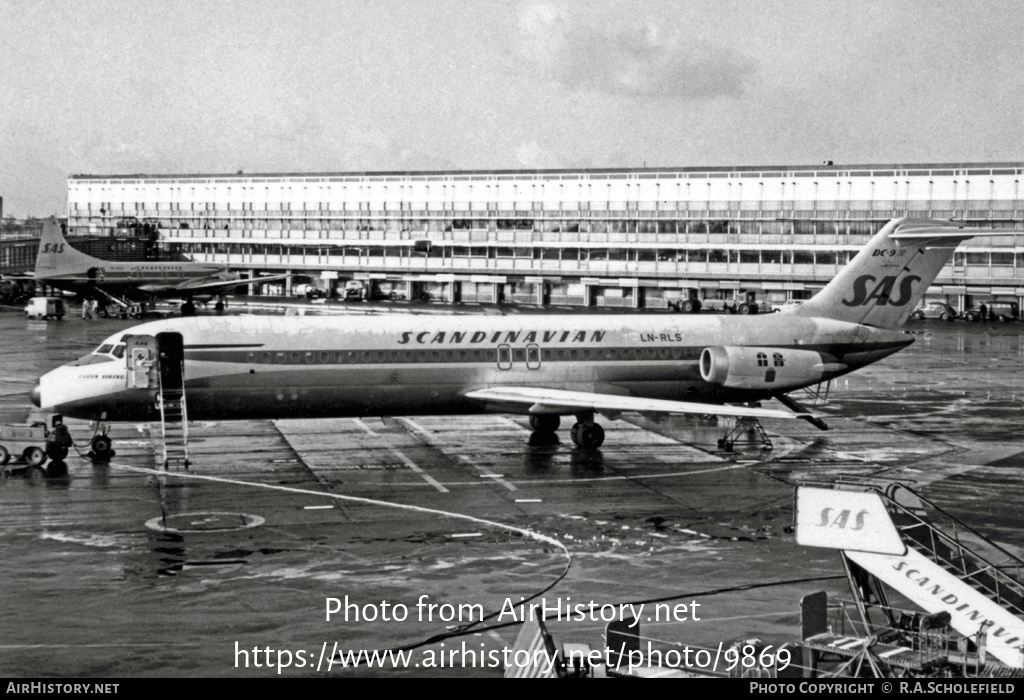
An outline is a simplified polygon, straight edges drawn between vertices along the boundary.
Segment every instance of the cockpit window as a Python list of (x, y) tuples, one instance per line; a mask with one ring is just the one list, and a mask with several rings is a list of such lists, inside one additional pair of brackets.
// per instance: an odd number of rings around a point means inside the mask
[(72, 366), (84, 366), (94, 364), (114, 361), (109, 355), (88, 354), (69, 364)]
[(110, 343), (104, 343), (91, 353), (98, 356), (103, 355), (119, 359), (124, 357), (125, 353), (125, 343), (120, 343), (116, 344)]

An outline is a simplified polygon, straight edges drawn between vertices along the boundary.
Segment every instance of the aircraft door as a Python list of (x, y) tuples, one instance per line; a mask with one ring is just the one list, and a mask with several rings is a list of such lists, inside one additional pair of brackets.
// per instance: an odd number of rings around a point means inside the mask
[(541, 369), (541, 350), (539, 346), (535, 344), (529, 344), (526, 348), (526, 360), (527, 368), (531, 370)]
[(498, 345), (497, 352), (497, 357), (498, 369), (505, 370), (511, 369), (513, 355), (511, 346), (506, 344)]
[(171, 332), (157, 333), (156, 340), (161, 384), (164, 391), (170, 390), (174, 391), (183, 389), (184, 357), (183, 339), (181, 333)]
[(126, 360), (127, 364), (126, 383), (126, 389), (145, 389), (157, 386), (157, 338), (150, 336), (129, 336), (126, 340)]

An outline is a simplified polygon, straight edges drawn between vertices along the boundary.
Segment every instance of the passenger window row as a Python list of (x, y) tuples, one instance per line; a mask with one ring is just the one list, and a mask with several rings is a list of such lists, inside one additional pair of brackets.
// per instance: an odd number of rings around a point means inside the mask
[[(469, 363), (492, 363), (499, 360), (499, 349), (468, 349), (307, 351), (267, 352), (248, 352), (247, 359), (248, 363), (286, 365), (311, 364), (329, 365), (340, 364), (359, 365), (363, 364), (464, 362)], [(538, 349), (541, 360), (549, 362), (568, 361), (677, 360), (697, 359), (700, 349), (679, 347), (601, 348), (541, 348), (534, 345), (525, 348), (510, 348), (504, 345), (500, 360), (506, 362), (536, 362)]]

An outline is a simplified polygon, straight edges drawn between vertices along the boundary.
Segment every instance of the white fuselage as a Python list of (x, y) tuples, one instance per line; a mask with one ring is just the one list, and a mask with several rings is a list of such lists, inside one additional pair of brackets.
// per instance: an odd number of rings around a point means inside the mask
[[(184, 343), (184, 381), (190, 419), (273, 418), (471, 413), (497, 409), (465, 396), (468, 392), (489, 387), (522, 386), (715, 404), (758, 400), (823, 381), (879, 360), (913, 342), (909, 335), (833, 320), (782, 315), (747, 316), (650, 314), (646, 315), (382, 316), (289, 317), (243, 316), (175, 319), (142, 324), (112, 336), (92, 354), (41, 376), (32, 398), (42, 408), (74, 417), (115, 420), (149, 420), (156, 416), (155, 390), (130, 388), (125, 354), (117, 350), (126, 337), (179, 333)], [(777, 358), (769, 383), (745, 381), (742, 370), (756, 375), (760, 368), (734, 367), (741, 380), (719, 380), (699, 366), (706, 349), (724, 350)]]

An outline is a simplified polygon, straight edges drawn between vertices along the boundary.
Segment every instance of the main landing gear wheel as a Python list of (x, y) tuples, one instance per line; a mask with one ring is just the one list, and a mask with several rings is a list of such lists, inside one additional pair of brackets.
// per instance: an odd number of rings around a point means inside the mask
[(191, 316), (195, 314), (196, 310), (195, 304), (190, 300), (181, 304), (180, 311), (182, 316)]
[(560, 424), (560, 416), (551, 414), (541, 414), (539, 415), (530, 415), (529, 420), (530, 426), (533, 431), (540, 433), (554, 433), (558, 428)]
[(571, 433), (572, 440), (578, 447), (586, 449), (595, 449), (600, 447), (604, 441), (604, 429), (599, 425), (592, 422), (576, 423), (573, 427)]
[(97, 461), (106, 462), (116, 454), (112, 448), (112, 441), (107, 435), (101, 434), (95, 436), (90, 443), (92, 457)]

